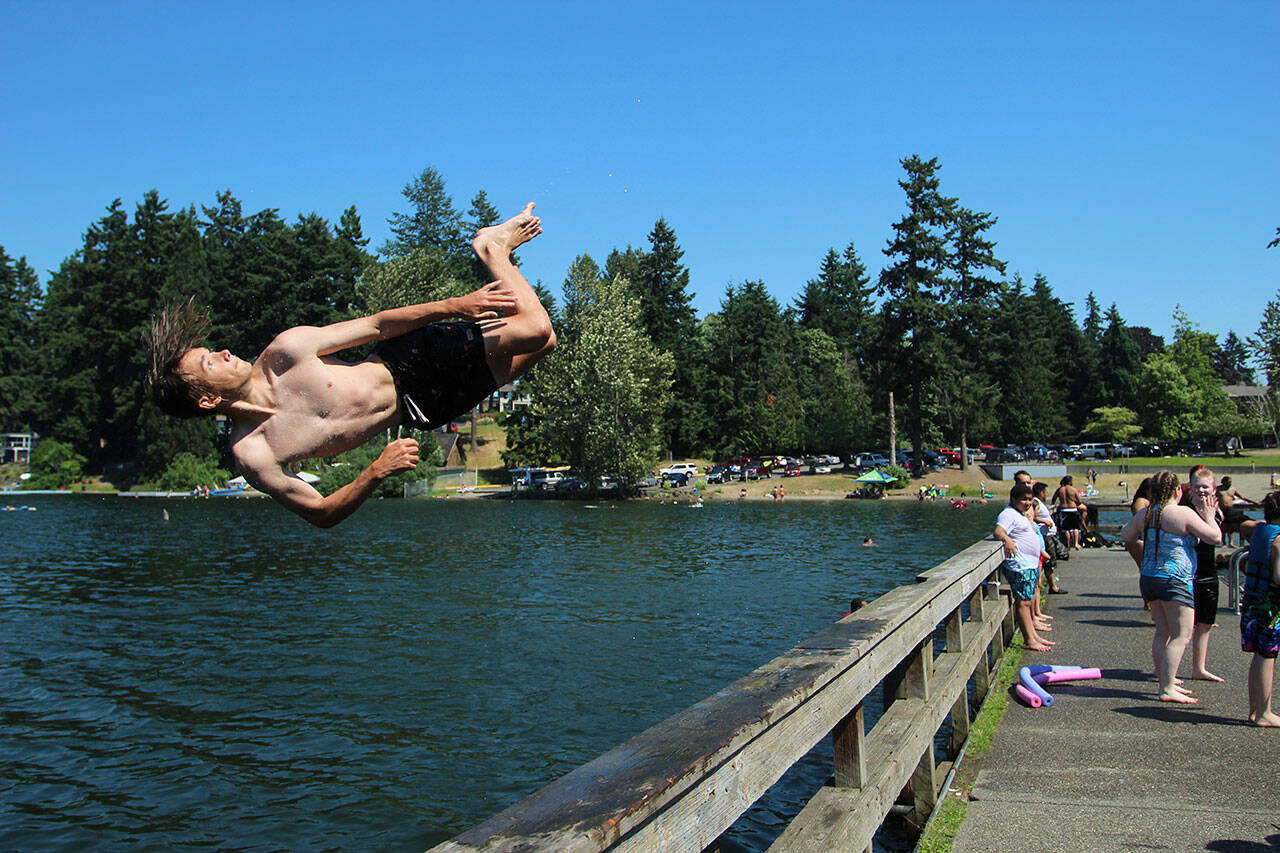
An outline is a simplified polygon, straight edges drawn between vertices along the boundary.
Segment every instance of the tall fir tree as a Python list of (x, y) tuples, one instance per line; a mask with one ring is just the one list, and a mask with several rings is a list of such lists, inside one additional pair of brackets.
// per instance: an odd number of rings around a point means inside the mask
[(802, 328), (823, 331), (835, 341), (840, 350), (855, 360), (861, 368), (870, 354), (875, 317), (872, 305), (872, 294), (876, 291), (851, 241), (840, 256), (830, 248), (822, 261), (818, 277), (807, 282), (804, 290), (797, 303), (798, 322)]
[(946, 289), (949, 305), (944, 318), (943, 359), (940, 367), (944, 375), (936, 390), (940, 403), (941, 420), (949, 426), (951, 436), (961, 447), (961, 468), (967, 468), (970, 430), (990, 424), (996, 399), (988, 341), (993, 319), (991, 304), (1000, 292), (1006, 264), (995, 255), (996, 244), (986, 234), (998, 221), (994, 215), (954, 205), (948, 225), (949, 251), (948, 265), (950, 276)]
[(0, 431), (31, 430), (42, 407), (40, 399), (43, 388), (35, 360), (36, 323), (43, 300), (37, 274), (24, 256), (14, 261), (0, 245)]
[(1217, 374), (1223, 383), (1229, 385), (1252, 385), (1255, 381), (1254, 371), (1249, 365), (1249, 352), (1244, 343), (1234, 331), (1229, 331), (1214, 354), (1214, 364)]
[(944, 354), (942, 328), (946, 325), (948, 248), (946, 232), (956, 201), (940, 194), (937, 158), (925, 160), (914, 154), (900, 161), (908, 176), (898, 183), (906, 195), (908, 212), (893, 226), (894, 234), (883, 251), (891, 262), (880, 274), (879, 291), (883, 296), (881, 353), (893, 387), (905, 390), (907, 421), (917, 461), (922, 459), (925, 430), (925, 396), (930, 386), (938, 377)]
[(409, 254), (416, 250), (427, 249), (437, 252), (450, 264), (466, 267), (469, 262), (469, 237), (465, 231), (463, 220), (446, 188), (445, 180), (435, 168), (427, 167), (402, 188), (402, 194), (410, 206), (409, 212), (395, 212), (388, 220), (392, 236), (379, 250), (385, 258)]
[(1116, 303), (1112, 303), (1106, 315), (1106, 326), (1100, 337), (1097, 375), (1099, 389), (1099, 406), (1135, 408), (1136, 402), (1136, 387), (1141, 368), (1138, 346), (1119, 313)]

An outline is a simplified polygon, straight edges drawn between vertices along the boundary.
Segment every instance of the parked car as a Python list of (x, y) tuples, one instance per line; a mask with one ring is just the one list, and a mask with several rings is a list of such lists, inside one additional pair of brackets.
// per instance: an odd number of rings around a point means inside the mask
[(675, 463), (661, 470), (658, 474), (663, 475), (681, 473), (687, 474), (690, 478), (698, 475), (698, 465), (688, 462), (681, 462)]
[(565, 477), (563, 473), (559, 471), (536, 471), (531, 473), (529, 480), (530, 484), (534, 489), (546, 491), (554, 490), (559, 483), (563, 481)]
[(885, 455), (878, 453), (865, 453), (857, 455), (853, 463), (855, 468), (864, 469), (881, 468), (886, 467), (890, 464), (889, 459)]
[(709, 470), (707, 474), (707, 482), (717, 484), (727, 482), (732, 475), (732, 471), (730, 467), (726, 465), (714, 465)]
[(1106, 459), (1111, 458), (1111, 445), (1108, 443), (1098, 443), (1084, 443), (1078, 446), (1083, 459), (1097, 460)]
[(800, 475), (802, 466), (797, 463), (788, 463), (782, 471), (782, 475), (785, 477), (795, 477)]
[(815, 462), (810, 464), (810, 474), (831, 474), (831, 467), (823, 462)]
[(556, 492), (573, 492), (585, 488), (585, 484), (579, 477), (565, 477), (553, 485)]
[(1020, 448), (1015, 445), (1001, 447), (994, 447), (986, 452), (986, 461), (993, 463), (1010, 463), (1023, 462), (1026, 458), (1025, 454)]
[(680, 471), (674, 472), (670, 471), (662, 472), (661, 479), (661, 483), (663, 487), (671, 487), (671, 488), (687, 486), (691, 478), (690, 474), (686, 471)]

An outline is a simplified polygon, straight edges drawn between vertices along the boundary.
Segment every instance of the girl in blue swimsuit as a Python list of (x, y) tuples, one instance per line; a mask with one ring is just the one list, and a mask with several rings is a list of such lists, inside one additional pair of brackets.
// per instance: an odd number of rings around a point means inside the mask
[(1197, 505), (1193, 507), (1177, 506), (1180, 490), (1177, 474), (1164, 470), (1152, 478), (1150, 506), (1135, 515), (1121, 531), (1121, 538), (1127, 545), (1142, 541), (1139, 564), (1141, 570), (1140, 587), (1143, 598), (1149, 602), (1155, 629), (1152, 647), (1153, 664), (1159, 685), (1159, 700), (1190, 704), (1197, 702), (1177, 681), (1176, 674), (1193, 630), (1194, 618), (1193, 580), (1195, 571), (1194, 549), (1199, 540), (1219, 545), (1222, 535), (1215, 519), (1217, 504), (1215, 494), (1196, 495)]

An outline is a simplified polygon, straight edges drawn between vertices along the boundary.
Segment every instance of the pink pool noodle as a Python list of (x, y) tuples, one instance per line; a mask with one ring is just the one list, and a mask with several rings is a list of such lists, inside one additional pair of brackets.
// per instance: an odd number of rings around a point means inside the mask
[(1052, 706), (1053, 702), (1053, 697), (1045, 691), (1041, 685), (1036, 681), (1030, 666), (1025, 666), (1020, 669), (1019, 678), (1020, 686), (1029, 693), (1037, 697), (1040, 701), (1040, 705), (1033, 705), (1033, 707), (1046, 706)]
[(1100, 679), (1102, 674), (1098, 668), (1080, 668), (1076, 669), (1057, 669), (1053, 671), (1033, 676), (1037, 683), (1046, 684), (1068, 681)]
[(1039, 696), (1029, 690), (1020, 683), (1015, 685), (1015, 693), (1020, 699), (1033, 708), (1041, 707), (1043, 703)]

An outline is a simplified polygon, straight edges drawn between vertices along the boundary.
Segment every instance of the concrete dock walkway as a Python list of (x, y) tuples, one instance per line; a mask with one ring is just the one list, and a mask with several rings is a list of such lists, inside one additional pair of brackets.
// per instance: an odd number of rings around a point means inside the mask
[[(1157, 702), (1151, 667), (1152, 625), (1137, 594), (1137, 569), (1124, 551), (1117, 548), (1077, 551), (1060, 569), (1061, 585), (1070, 594), (1050, 597), (1047, 612), (1055, 617), (1052, 653), (1025, 652), (1021, 664), (1042, 663), (1099, 667), (1103, 680), (1049, 685), (1055, 705), (1034, 710), (1012, 699), (974, 780), (966, 817), (953, 846), (955, 851), (1055, 850), (1060, 851), (1159, 850), (1267, 851), (1280, 850), (1280, 729), (1259, 729), (1245, 723), (1247, 670), (1250, 657), (1239, 650), (1239, 617), (1226, 609), (1227, 588), (1221, 584), (1223, 608), (1210, 641), (1208, 669), (1227, 679), (1224, 684), (1186, 680), (1201, 702), (1193, 707)], [(1190, 647), (1180, 669), (1185, 678), (1191, 667)]]

